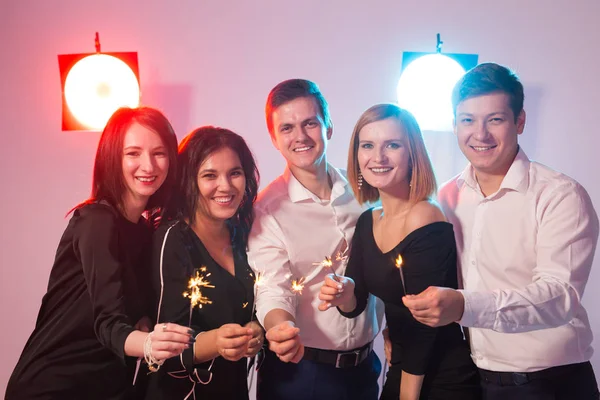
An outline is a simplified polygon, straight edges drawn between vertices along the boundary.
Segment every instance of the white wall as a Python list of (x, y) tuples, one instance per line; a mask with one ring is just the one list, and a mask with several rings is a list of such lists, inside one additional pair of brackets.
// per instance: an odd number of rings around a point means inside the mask
[[(199, 125), (212, 124), (228, 127), (244, 135), (256, 154), (265, 184), (279, 174), (284, 164), (268, 138), (263, 117), (264, 101), (269, 90), (279, 81), (292, 77), (315, 79), (330, 102), (336, 130), (329, 149), (331, 162), (344, 167), (350, 132), (360, 113), (375, 102), (394, 101), (402, 51), (433, 51), (436, 32), (441, 32), (446, 52), (478, 53), (481, 61), (495, 61), (516, 69), (526, 87), (528, 124), (520, 142), (530, 156), (578, 179), (587, 189), (600, 210), (600, 185), (598, 181), (600, 136), (596, 132), (600, 85), (597, 77), (600, 3), (596, 0), (539, 0), (498, 2), (475, 0), (433, 1), (263, 0), (252, 1), (68, 0), (0, 0), (0, 116), (2, 121), (0, 155), (0, 207), (3, 211), (0, 242), (0, 336), (3, 347), (0, 380), (1, 393), (35, 321), (59, 238), (66, 224), (64, 212), (89, 194), (93, 157), (99, 133), (68, 133), (60, 131), (61, 101), (57, 54), (92, 52), (94, 32), (99, 31), (103, 51), (138, 51), (144, 103), (162, 108), (172, 120), (180, 138)], [(597, 256), (585, 299), (595, 333), (600, 331), (600, 308), (590, 306), (600, 301), (600, 260)], [(593, 359), (597, 372), (600, 368), (600, 350)]]

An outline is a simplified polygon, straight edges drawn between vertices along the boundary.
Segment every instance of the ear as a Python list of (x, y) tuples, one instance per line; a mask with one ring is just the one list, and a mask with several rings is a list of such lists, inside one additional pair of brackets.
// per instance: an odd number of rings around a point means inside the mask
[(452, 121), (453, 131), (454, 134), (457, 135), (457, 130), (456, 117), (454, 117)]
[(333, 124), (330, 120), (329, 127), (327, 129), (327, 140), (330, 140), (332, 136), (333, 132)]
[(525, 124), (526, 122), (526, 114), (525, 110), (522, 110), (519, 115), (516, 122), (517, 128), (517, 134), (519, 135), (523, 133)]
[(272, 143), (277, 150), (280, 151), (280, 149), (277, 142), (275, 135), (275, 134), (270, 132), (270, 136)]

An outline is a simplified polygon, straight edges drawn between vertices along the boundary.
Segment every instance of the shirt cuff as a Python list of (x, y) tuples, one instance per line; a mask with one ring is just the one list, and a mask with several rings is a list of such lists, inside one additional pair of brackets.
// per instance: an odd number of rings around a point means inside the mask
[[(495, 298), (492, 292), (473, 292), (459, 289), (458, 292), (460, 292), (464, 299), (464, 309), (462, 317), (458, 322), (461, 325), (466, 327), (489, 328), (493, 327), (495, 320)], [(492, 318), (486, 323), (486, 315)]]
[(256, 311), (257, 319), (263, 328), (265, 325), (265, 319), (267, 314), (271, 311), (276, 309), (280, 309), (289, 313), (295, 318), (295, 309), (292, 305), (285, 301), (281, 300), (272, 299), (270, 300), (257, 303), (256, 307)]

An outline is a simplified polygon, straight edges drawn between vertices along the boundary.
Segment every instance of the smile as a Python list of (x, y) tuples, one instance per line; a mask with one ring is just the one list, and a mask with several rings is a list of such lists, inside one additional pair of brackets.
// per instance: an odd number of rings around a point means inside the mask
[(370, 170), (374, 173), (385, 173), (390, 171), (394, 168), (388, 167), (380, 167), (376, 168), (370, 168)]
[(497, 145), (494, 145), (490, 146), (469, 146), (473, 149), (478, 152), (480, 152), (490, 150), (497, 147)]
[(148, 183), (152, 182), (156, 180), (156, 176), (152, 176), (154, 177), (136, 177), (137, 180), (144, 183)]
[(213, 200), (220, 204), (226, 204), (230, 203), (233, 199), (233, 196), (222, 196), (218, 197), (214, 197)]
[(307, 146), (303, 147), (296, 148), (292, 151), (297, 152), (304, 152), (309, 150), (313, 148), (313, 146)]

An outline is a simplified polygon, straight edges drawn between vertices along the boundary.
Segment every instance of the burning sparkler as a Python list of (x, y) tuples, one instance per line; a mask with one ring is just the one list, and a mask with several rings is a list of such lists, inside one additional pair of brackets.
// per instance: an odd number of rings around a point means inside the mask
[(402, 257), (399, 253), (395, 261), (395, 265), (398, 269), (400, 273), (400, 276), (402, 284), (403, 289), (405, 294), (407, 294), (406, 292), (404, 275), (403, 274), (403, 267), (402, 269), (403, 261)]
[(258, 288), (262, 283), (263, 277), (261, 272), (255, 272), (254, 275), (254, 297), (252, 309), (251, 314), (251, 319), (250, 321), (251, 323), (254, 317), (256, 306), (256, 300), (257, 296)]
[[(324, 260), (318, 263), (313, 263), (314, 266), (319, 266), (323, 268), (327, 268), (330, 269), (333, 275), (333, 279), (337, 282), (340, 282), (339, 276), (337, 275), (333, 266), (333, 262), (329, 256), (326, 256)], [(340, 261), (342, 259), (340, 254), (339, 252), (336, 256), (336, 260)]]
[(202, 288), (214, 288), (215, 286), (210, 284), (210, 282), (206, 279), (211, 275), (210, 273), (205, 276), (200, 272), (206, 272), (206, 267), (204, 266), (195, 270), (195, 275), (191, 277), (188, 283), (188, 289), (190, 290), (183, 293), (183, 297), (190, 299), (190, 309), (196, 306), (199, 308), (206, 304), (212, 304), (212, 301), (202, 293)]
[(304, 288), (305, 279), (306, 278), (302, 277), (298, 279), (293, 279), (291, 283), (291, 291), (296, 294), (302, 295), (302, 291)]

